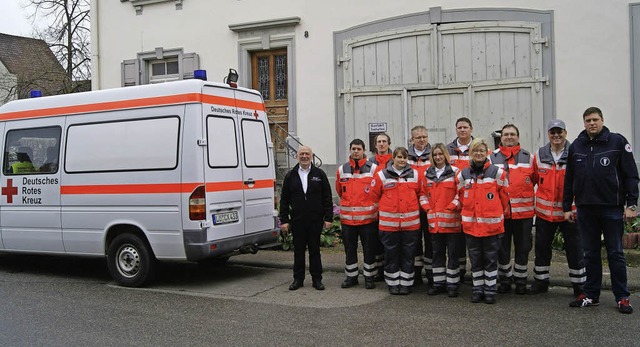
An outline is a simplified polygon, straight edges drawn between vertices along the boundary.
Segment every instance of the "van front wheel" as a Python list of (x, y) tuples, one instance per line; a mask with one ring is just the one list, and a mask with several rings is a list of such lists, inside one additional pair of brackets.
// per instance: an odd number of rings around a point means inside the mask
[(155, 269), (155, 258), (150, 252), (145, 242), (135, 235), (126, 233), (119, 235), (110, 243), (107, 254), (108, 269), (111, 276), (113, 277), (117, 284), (128, 287), (137, 287), (142, 285), (146, 282), (151, 279)]

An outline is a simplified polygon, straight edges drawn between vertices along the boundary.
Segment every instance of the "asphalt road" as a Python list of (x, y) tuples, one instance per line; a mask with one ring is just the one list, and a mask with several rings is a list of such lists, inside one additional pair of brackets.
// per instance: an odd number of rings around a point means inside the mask
[[(459, 298), (428, 297), (423, 287), (408, 296), (390, 296), (382, 284), (373, 290), (365, 290), (363, 284), (357, 288), (340, 289), (343, 273), (331, 270), (325, 272), (326, 291), (315, 291), (308, 282), (299, 291), (289, 292), (291, 269), (246, 264), (239, 260), (218, 268), (204, 268), (191, 264), (163, 265), (158, 280), (146, 288), (132, 289), (115, 286), (107, 274), (104, 261), (92, 259), (0, 255), (0, 346), (174, 346), (178, 345), (201, 346), (279, 346), (308, 345), (312, 346), (373, 345), (413, 346), (426, 345), (463, 346), (467, 345), (570, 346), (603, 345), (631, 346), (640, 344), (640, 311), (630, 315), (618, 314), (610, 291), (603, 291), (600, 307), (577, 309), (567, 307), (573, 292), (564, 286), (553, 286), (548, 294), (536, 296), (499, 295), (496, 305), (470, 304), (470, 284), (465, 284)], [(640, 301), (635, 294), (632, 302), (640, 309)]]

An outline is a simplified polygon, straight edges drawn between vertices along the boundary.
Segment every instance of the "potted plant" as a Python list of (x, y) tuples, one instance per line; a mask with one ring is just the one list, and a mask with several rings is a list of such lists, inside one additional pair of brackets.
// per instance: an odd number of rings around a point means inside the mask
[(625, 222), (625, 226), (622, 241), (624, 249), (633, 249), (637, 248), (640, 241), (640, 215), (635, 218), (631, 220)]

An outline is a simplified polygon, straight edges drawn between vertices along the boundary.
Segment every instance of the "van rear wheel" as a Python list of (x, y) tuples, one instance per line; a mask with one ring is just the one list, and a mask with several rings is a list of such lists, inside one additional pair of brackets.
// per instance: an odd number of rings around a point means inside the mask
[(113, 277), (117, 284), (128, 287), (137, 287), (142, 285), (151, 279), (155, 271), (156, 261), (145, 242), (135, 235), (126, 233), (119, 235), (110, 243), (107, 254), (108, 269), (111, 276)]

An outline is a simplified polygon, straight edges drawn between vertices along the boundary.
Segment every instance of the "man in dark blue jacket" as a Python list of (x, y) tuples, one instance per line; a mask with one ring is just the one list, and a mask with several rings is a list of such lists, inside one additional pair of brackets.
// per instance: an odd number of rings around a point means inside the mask
[(297, 151), (298, 163), (285, 177), (281, 193), (279, 217), (281, 224), (281, 230), (285, 234), (291, 230), (293, 234), (294, 252), (294, 279), (288, 290), (296, 290), (303, 286), (305, 274), (305, 251), (308, 246), (309, 258), (309, 265), (313, 288), (320, 290), (325, 290), (322, 281), (322, 267), (320, 251), (320, 237), (322, 228), (330, 228), (332, 224), (333, 210), (331, 188), (327, 176), (323, 171), (312, 164), (313, 153), (311, 147), (303, 146)]
[(581, 234), (586, 272), (586, 281), (583, 288), (583, 293), (570, 303), (571, 307), (598, 306), (602, 280), (601, 243), (602, 234), (607, 252), (613, 292), (620, 313), (632, 313), (627, 285), (626, 263), (622, 247), (622, 239), (625, 219), (635, 218), (639, 192), (638, 185), (640, 181), (631, 146), (623, 135), (611, 132), (605, 127), (601, 110), (596, 107), (590, 107), (583, 113), (584, 129), (570, 146), (565, 178), (563, 208), (566, 220), (573, 222), (574, 217), (570, 207), (574, 198), (577, 209), (577, 223)]

